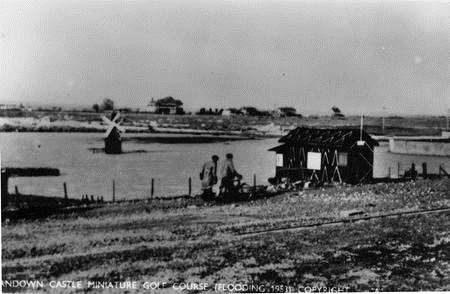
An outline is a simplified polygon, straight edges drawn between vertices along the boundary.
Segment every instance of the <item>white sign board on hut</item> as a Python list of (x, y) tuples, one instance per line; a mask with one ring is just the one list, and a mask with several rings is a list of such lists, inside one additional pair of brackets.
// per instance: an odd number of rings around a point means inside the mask
[(307, 169), (316, 170), (320, 170), (321, 168), (321, 153), (319, 152), (308, 152), (307, 155)]
[(279, 167), (283, 167), (283, 154), (278, 154), (277, 152), (276, 157), (276, 166)]

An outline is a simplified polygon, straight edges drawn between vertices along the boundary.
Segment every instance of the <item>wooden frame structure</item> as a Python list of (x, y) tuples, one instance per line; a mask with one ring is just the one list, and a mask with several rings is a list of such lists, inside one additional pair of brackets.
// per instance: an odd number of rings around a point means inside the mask
[[(290, 132), (278, 141), (284, 144), (268, 149), (282, 155), (282, 159), (277, 155), (276, 179), (287, 178), (292, 182), (299, 181), (310, 181), (322, 183), (329, 182), (334, 182), (359, 183), (368, 181), (372, 179), (373, 161), (373, 152), (374, 146), (378, 146), (378, 142), (365, 132), (357, 129), (344, 128), (326, 129), (299, 127)], [(320, 158), (320, 169), (308, 169), (308, 152), (315, 153), (314, 159)]]

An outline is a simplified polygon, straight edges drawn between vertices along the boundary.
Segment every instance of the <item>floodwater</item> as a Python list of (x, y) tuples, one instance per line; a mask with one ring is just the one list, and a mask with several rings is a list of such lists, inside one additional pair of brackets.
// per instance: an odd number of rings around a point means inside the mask
[(248, 140), (208, 143), (187, 143), (187, 139), (180, 143), (174, 143), (170, 140), (151, 140), (152, 136), (177, 137), (190, 137), (182, 135), (125, 134), (134, 137), (139, 136), (142, 140), (133, 140), (124, 142), (122, 147), (126, 154), (116, 155), (109, 155), (102, 152), (94, 152), (93, 149), (104, 147), (102, 133), (0, 133), (1, 167), (50, 167), (59, 169), (62, 175), (58, 177), (35, 177), (11, 178), (9, 187), (11, 194), (14, 190), (14, 185), (18, 187), (20, 193), (50, 196), (63, 196), (63, 182), (67, 183), (69, 198), (80, 198), (85, 194), (97, 196), (103, 196), (106, 201), (112, 198), (112, 183), (115, 179), (116, 199), (149, 198), (151, 189), (151, 178), (155, 179), (155, 197), (161, 197), (188, 194), (188, 177), (192, 178), (192, 194), (200, 192), (199, 174), (202, 165), (214, 154), (218, 154), (221, 161), (229, 151), (234, 154), (235, 168), (244, 176), (243, 181), (251, 184), (256, 173), (257, 184), (265, 184), (268, 178), (274, 175), (275, 154), (266, 150), (277, 144), (277, 139)]

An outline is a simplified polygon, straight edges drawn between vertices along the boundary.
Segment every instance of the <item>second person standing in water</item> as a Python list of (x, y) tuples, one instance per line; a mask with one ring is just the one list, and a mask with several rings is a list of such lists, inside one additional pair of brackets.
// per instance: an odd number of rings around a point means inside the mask
[(226, 158), (223, 163), (220, 170), (220, 174), (221, 180), (219, 189), (219, 193), (224, 194), (228, 193), (232, 191), (233, 191), (234, 184), (234, 180), (236, 177), (240, 179), (242, 179), (242, 177), (236, 170), (234, 166), (233, 160), (233, 156), (231, 153), (227, 153), (229, 154), (226, 154)]
[(203, 195), (206, 196), (212, 196), (212, 191), (213, 187), (217, 182), (218, 181), (217, 176), (217, 163), (219, 159), (220, 158), (216, 155), (212, 155), (212, 160), (207, 162), (203, 165), (202, 170), (200, 174), (200, 179), (202, 182), (202, 187)]

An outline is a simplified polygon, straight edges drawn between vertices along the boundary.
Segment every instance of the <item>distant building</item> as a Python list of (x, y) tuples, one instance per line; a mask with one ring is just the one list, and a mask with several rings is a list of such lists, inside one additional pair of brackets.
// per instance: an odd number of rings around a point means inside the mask
[(248, 107), (243, 107), (239, 109), (239, 112), (243, 114), (243, 115), (252, 116), (258, 116), (259, 112), (255, 107), (247, 106)]
[(224, 110), (222, 109), (214, 108), (216, 109), (208, 108), (210, 109), (202, 108), (197, 112), (194, 114), (199, 115), (222, 115), (222, 114)]
[(141, 112), (145, 112), (161, 114), (184, 114), (184, 111), (182, 107), (183, 103), (181, 101), (170, 96), (166, 97), (155, 101), (152, 97), (152, 99), (148, 105), (140, 110)]
[(292, 107), (279, 107), (275, 112), (277, 116), (285, 117), (290, 116), (296, 116), (297, 114), (296, 109)]
[(270, 113), (267, 111), (262, 111), (257, 109), (257, 108), (251, 106), (247, 106), (245, 107), (241, 107), (238, 111), (238, 113), (247, 116), (270, 116)]
[(21, 105), (11, 104), (0, 104), (0, 110), (3, 111), (24, 111), (25, 109), (25, 107), (24, 106), (20, 104)]
[(171, 96), (167, 96), (167, 97), (160, 99), (156, 101), (156, 113), (163, 114), (183, 114), (184, 112), (183, 108), (182, 107), (183, 103), (179, 100), (175, 99)]
[(241, 114), (239, 110), (235, 108), (228, 108), (224, 110), (223, 109), (222, 114), (224, 116), (229, 116)]
[(232, 111), (230, 109), (226, 109), (222, 112), (222, 116), (229, 116), (233, 115)]
[(144, 107), (140, 109), (140, 112), (155, 113), (156, 113), (157, 109), (156, 102), (153, 97), (150, 102)]

